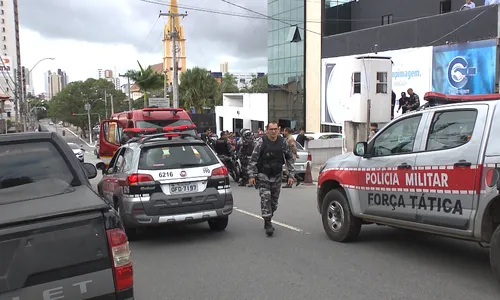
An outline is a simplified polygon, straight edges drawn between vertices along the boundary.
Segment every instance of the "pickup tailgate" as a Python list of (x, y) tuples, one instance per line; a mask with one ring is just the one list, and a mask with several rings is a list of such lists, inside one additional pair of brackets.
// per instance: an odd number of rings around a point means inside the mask
[[(87, 299), (114, 294), (115, 289), (110, 255), (106, 233), (104, 216), (101, 210), (104, 206), (96, 201), (95, 205), (89, 205), (89, 201), (77, 209), (77, 205), (70, 203), (82, 198), (76, 197), (79, 192), (68, 195), (60, 195), (43, 202), (52, 209), (52, 217), (46, 215), (47, 211), (42, 210), (42, 218), (37, 218), (33, 216), (32, 208), (38, 207), (39, 199), (24, 202), (16, 202), (0, 206), (0, 224), (0, 300)], [(5, 211), (17, 211), (17, 215), (6, 217)], [(21, 203), (24, 205), (24, 214), (19, 214)], [(15, 223), (5, 224), (7, 220)]]

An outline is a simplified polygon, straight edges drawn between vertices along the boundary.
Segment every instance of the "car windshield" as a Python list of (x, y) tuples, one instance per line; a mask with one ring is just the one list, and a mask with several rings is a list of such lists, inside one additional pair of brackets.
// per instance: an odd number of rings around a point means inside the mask
[(136, 121), (136, 128), (162, 128), (168, 126), (174, 126), (189, 125), (193, 124), (191, 120), (184, 119), (180, 120), (170, 120), (166, 119), (168, 120), (142, 120)]
[(68, 143), (68, 145), (69, 145), (71, 149), (76, 150), (76, 149), (80, 149), (80, 146), (76, 145), (78, 144), (72, 143)]
[(142, 149), (139, 161), (139, 169), (146, 170), (153, 170), (174, 169), (188, 167), (199, 167), (212, 165), (219, 162), (213, 153), (206, 144), (176, 144), (178, 145), (159, 146), (144, 148)]
[(61, 154), (51, 142), (35, 142), (33, 143), (24, 143), (0, 145), (0, 203), (11, 202), (16, 199), (22, 200), (45, 197), (63, 192), (70, 186), (80, 185), (79, 181), (74, 176), (66, 162)]

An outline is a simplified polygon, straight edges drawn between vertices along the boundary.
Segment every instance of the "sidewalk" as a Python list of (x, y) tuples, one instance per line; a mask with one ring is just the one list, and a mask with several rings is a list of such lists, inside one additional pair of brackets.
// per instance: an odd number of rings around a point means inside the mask
[(90, 141), (88, 137), (84, 139), (84, 138), (81, 137), (81, 130), (78, 128), (70, 124), (69, 125), (64, 127), (65, 130), (69, 131), (69, 134), (72, 134), (79, 138), (82, 142), (86, 143), (88, 147), (94, 147), (95, 143), (95, 141), (91, 141), (94, 143), (90, 144)]

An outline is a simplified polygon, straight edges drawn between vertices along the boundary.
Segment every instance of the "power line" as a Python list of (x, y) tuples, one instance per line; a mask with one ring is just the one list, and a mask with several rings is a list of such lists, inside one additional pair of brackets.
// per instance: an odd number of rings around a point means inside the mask
[(151, 34), (155, 28), (160, 18), (161, 17), (158, 17), (153, 25), (150, 30), (144, 42), (146, 42)]

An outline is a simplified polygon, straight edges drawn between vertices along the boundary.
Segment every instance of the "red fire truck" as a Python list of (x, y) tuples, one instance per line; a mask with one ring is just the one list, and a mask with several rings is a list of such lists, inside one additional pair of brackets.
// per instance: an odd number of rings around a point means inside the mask
[(112, 115), (110, 119), (102, 121), (100, 126), (99, 147), (99, 155), (101, 160), (107, 165), (118, 148), (131, 137), (143, 134), (149, 134), (165, 132), (181, 131), (189, 132), (193, 134), (197, 134), (196, 127), (188, 114), (185, 110), (178, 108), (145, 108), (143, 109), (121, 112)]

